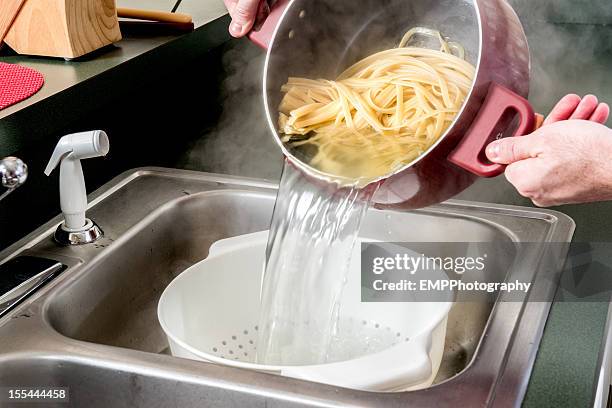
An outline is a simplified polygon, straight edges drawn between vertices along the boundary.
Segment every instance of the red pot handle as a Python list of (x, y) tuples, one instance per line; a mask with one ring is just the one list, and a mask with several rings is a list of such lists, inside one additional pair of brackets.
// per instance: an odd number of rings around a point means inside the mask
[(479, 176), (486, 177), (496, 177), (505, 171), (505, 165), (490, 163), (486, 158), (484, 151), (489, 143), (499, 136), (493, 134), (497, 125), (503, 116), (509, 109), (518, 113), (520, 120), (519, 125), (513, 136), (522, 136), (534, 132), (536, 125), (536, 117), (533, 109), (527, 100), (504, 87), (496, 83), (491, 83), (487, 96), (477, 116), (463, 138), (455, 149), (448, 157), (449, 161)]
[[(257, 21), (253, 30), (248, 35), (249, 39), (257, 45), (264, 49), (268, 49), (275, 30), (286, 8), (290, 2), (290, 0), (265, 0), (261, 2), (259, 15), (264, 15), (265, 21)], [(269, 13), (265, 19), (265, 13), (262, 13), (262, 8), (269, 8)]]

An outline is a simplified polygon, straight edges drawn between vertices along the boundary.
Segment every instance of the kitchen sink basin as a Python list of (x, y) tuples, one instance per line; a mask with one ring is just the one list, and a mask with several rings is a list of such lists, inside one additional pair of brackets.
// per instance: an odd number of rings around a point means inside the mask
[[(537, 280), (539, 250), (531, 251), (533, 258), (524, 259), (520, 273), (533, 279), (539, 302), (455, 302), (449, 317), (443, 363), (432, 388), (399, 393), (376, 393), (350, 390), (271, 375), (176, 358), (168, 355), (168, 343), (156, 317), (157, 302), (166, 286), (182, 271), (206, 257), (211, 244), (219, 239), (265, 230), (269, 226), (277, 186), (268, 182), (178, 170), (150, 168), (127, 172), (92, 195), (89, 215), (105, 232), (104, 238), (92, 245), (66, 248), (53, 243), (52, 234), (61, 219), (55, 219), (0, 254), (0, 263), (19, 254), (57, 260), (68, 267), (65, 271), (0, 320), (0, 386), (69, 386), (72, 406), (263, 406), (311, 405), (320, 406), (356, 405), (361, 406), (407, 405), (412, 406), (462, 406), (517, 405), (522, 400), (557, 282), (552, 278)], [(573, 232), (573, 222), (563, 214), (544, 210), (453, 201), (425, 209), (408, 212), (370, 210), (362, 227), (363, 235), (388, 241), (429, 242), (480, 242), (537, 243), (568, 242)], [(499, 269), (509, 280), (516, 272)], [(385, 235), (378, 237), (381, 223), (386, 223)], [(565, 254), (559, 254), (559, 265)]]

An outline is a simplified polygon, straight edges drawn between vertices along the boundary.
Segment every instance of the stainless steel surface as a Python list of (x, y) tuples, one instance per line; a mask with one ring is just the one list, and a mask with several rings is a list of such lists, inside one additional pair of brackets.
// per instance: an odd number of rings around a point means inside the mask
[(101, 228), (95, 223), (89, 219), (85, 219), (87, 223), (84, 230), (75, 232), (66, 230), (63, 223), (57, 227), (54, 237), (55, 241), (61, 245), (66, 246), (91, 244), (102, 238), (104, 234)]
[(23, 161), (15, 157), (8, 157), (0, 160), (0, 178), (1, 186), (7, 190), (0, 192), (0, 201), (17, 188), (27, 181), (28, 173), (28, 167)]
[[(0, 321), (0, 384), (37, 384), (70, 386), (73, 406), (144, 406), (151, 407), (182, 406), (385, 406), (389, 405), (432, 406), (482, 406), (494, 403), (506, 406), (518, 405), (524, 392), (550, 303), (457, 303), (451, 311), (442, 368), (434, 386), (422, 391), (384, 394), (355, 391), (270, 375), (180, 359), (165, 355), (168, 345), (156, 318), (156, 304), (165, 286), (183, 270), (207, 256), (209, 246), (218, 239), (268, 229), (277, 187), (267, 182), (217, 175), (165, 169), (142, 169), (122, 175), (92, 196), (89, 215), (105, 227), (105, 237), (93, 245), (59, 248), (51, 238), (61, 220), (59, 216), (1, 254), (0, 261), (23, 252), (59, 260), (69, 268)], [(387, 222), (394, 240), (433, 242), (497, 241), (514, 242), (564, 242), (570, 240), (574, 226), (570, 218), (552, 211), (464, 202), (450, 202), (411, 212), (369, 211), (363, 226), (366, 233)], [(518, 273), (527, 278), (536, 275), (541, 261), (530, 256), (522, 260), (506, 277), (511, 280)], [(548, 280), (537, 280), (534, 287), (547, 299), (552, 299), (557, 283)]]
[(87, 56), (83, 59), (67, 62), (62, 59), (40, 58), (34, 58), (27, 56), (0, 56), (0, 62), (15, 63), (30, 67), (42, 73), (45, 79), (45, 84), (41, 90), (26, 100), (0, 111), (0, 120), (21, 110), (66, 90), (101, 73), (120, 65), (154, 48), (162, 45), (176, 38), (172, 36), (159, 36), (146, 39), (126, 38), (114, 45), (109, 46), (95, 53), (95, 56)]
[[(396, 47), (403, 34), (412, 27), (421, 26), (438, 29), (446, 36), (463, 45), (466, 51), (466, 59), (477, 68), (472, 88), (454, 122), (440, 139), (417, 159), (390, 175), (386, 175), (372, 182), (384, 180), (374, 199), (378, 204), (392, 205), (401, 204), (402, 208), (419, 208), (447, 200), (470, 186), (476, 179), (475, 175), (449, 162), (447, 158), (467, 132), (481, 107), (491, 81), (503, 86), (525, 98), (529, 90), (530, 58), (526, 35), (516, 13), (505, 0), (445, 0), (441, 1), (369, 0), (355, 2), (349, 1), (293, 0), (287, 7), (268, 50), (264, 74), (264, 99), (267, 117), (271, 131), (284, 154), (300, 169), (314, 178), (327, 181), (348, 182), (337, 176), (322, 172), (308, 165), (314, 149), (296, 148), (282, 142), (278, 127), (278, 107), (282, 98), (281, 88), (289, 77), (324, 78), (336, 78), (344, 69), (360, 59), (380, 50)], [(506, 115), (500, 119), (496, 129), (500, 136), (506, 134), (511, 124), (512, 116)]]
[(51, 266), (8, 292), (0, 296), (0, 316), (2, 316), (9, 311), (13, 307), (33, 293), (52, 278), (63, 269), (63, 265), (58, 262), (55, 265)]
[(612, 303), (610, 303), (608, 309), (606, 324), (605, 323), (604, 338), (598, 364), (599, 370), (596, 375), (597, 379), (593, 401), (594, 399), (593, 408), (608, 408), (612, 402), (612, 395), (611, 391), (612, 377)]

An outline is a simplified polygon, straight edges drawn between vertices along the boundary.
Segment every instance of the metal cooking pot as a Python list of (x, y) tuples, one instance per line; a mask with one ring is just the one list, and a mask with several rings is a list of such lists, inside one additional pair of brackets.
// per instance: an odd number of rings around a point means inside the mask
[(277, 127), (278, 107), (282, 98), (281, 87), (290, 76), (334, 79), (348, 66), (375, 52), (395, 47), (407, 29), (418, 26), (439, 29), (445, 36), (464, 45), (467, 60), (476, 66), (476, 74), (472, 88), (461, 111), (447, 131), (425, 154), (396, 172), (374, 181), (381, 185), (373, 200), (379, 205), (417, 208), (440, 202), (452, 197), (471, 185), (479, 177), (493, 177), (503, 173), (504, 166), (491, 163), (485, 158), (484, 149), (492, 140), (509, 135), (523, 135), (532, 132), (536, 122), (534, 112), (526, 99), (529, 88), (530, 54), (524, 30), (515, 12), (505, 0), (369, 0), (349, 1), (327, 0), (279, 0), (274, 5), (268, 18), (258, 31), (250, 34), (251, 40), (268, 50), (264, 75), (264, 98), (269, 123), (282, 150), (290, 162), (307, 174), (321, 180), (330, 180), (331, 175), (320, 172), (307, 164), (303, 153), (282, 142)]

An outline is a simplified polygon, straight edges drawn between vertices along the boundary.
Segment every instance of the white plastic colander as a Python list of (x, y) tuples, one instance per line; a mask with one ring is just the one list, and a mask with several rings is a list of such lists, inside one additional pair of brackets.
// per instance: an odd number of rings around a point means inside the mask
[(265, 231), (219, 241), (211, 246), (208, 258), (193, 266), (176, 278), (163, 293), (158, 306), (158, 319), (168, 338), (172, 355), (181, 357), (271, 373), (349, 388), (374, 391), (397, 391), (427, 387), (432, 383), (440, 364), (443, 351), (447, 317), (452, 302), (376, 303), (361, 303), (359, 244), (355, 248), (341, 307), (339, 331), (343, 340), (335, 342), (336, 355), (345, 355), (345, 360), (326, 364), (303, 366), (276, 366), (255, 364), (257, 344), (261, 280), (268, 232)]

